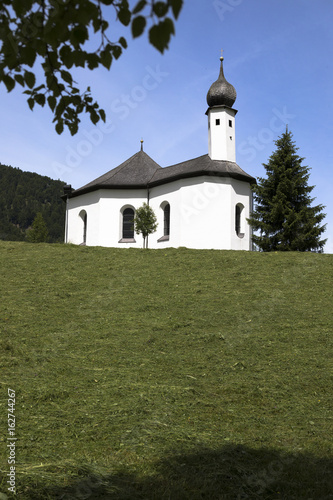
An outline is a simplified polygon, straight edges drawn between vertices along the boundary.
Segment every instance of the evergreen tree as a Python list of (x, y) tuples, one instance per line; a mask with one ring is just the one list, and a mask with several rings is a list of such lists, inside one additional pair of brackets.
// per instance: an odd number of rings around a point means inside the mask
[(141, 207), (136, 210), (136, 214), (134, 220), (134, 226), (136, 234), (142, 234), (144, 240), (143, 243), (143, 248), (148, 248), (148, 235), (156, 231), (158, 225), (156, 216), (153, 210), (147, 203), (143, 203), (142, 207)]
[(253, 242), (263, 251), (321, 251), (326, 241), (319, 238), (325, 229), (325, 225), (319, 225), (326, 215), (322, 213), (323, 205), (310, 206), (314, 199), (309, 196), (315, 186), (308, 186), (309, 172), (310, 168), (302, 165), (303, 159), (297, 153), (298, 149), (292, 139), (292, 133), (287, 130), (275, 143), (277, 148), (270, 157), (267, 164), (263, 164), (267, 173), (267, 178), (258, 178), (258, 184), (253, 186), (255, 209), (248, 220), (253, 229), (260, 234), (253, 234)]
[(28, 172), (24, 172), (19, 169), (0, 164), (0, 240), (25, 240), (27, 233), (30, 229), (37, 212), (41, 213), (46, 224), (49, 234), (48, 241), (52, 243), (59, 242), (63, 242), (66, 204), (62, 201), (64, 182), (34, 173)]
[(34, 243), (46, 242), (48, 238), (48, 232), (47, 227), (43, 218), (42, 214), (39, 212), (36, 216), (32, 224), (31, 228), (28, 232), (26, 237), (27, 241)]

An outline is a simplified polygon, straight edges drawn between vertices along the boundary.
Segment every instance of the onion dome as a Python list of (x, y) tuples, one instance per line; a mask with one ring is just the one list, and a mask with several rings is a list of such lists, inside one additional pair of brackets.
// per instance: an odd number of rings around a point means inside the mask
[(223, 106), (232, 107), (236, 99), (237, 94), (235, 89), (230, 83), (225, 80), (223, 69), (223, 57), (220, 57), (221, 64), (220, 69), (220, 73), (218, 78), (211, 86), (207, 94), (207, 102), (209, 107), (218, 106)]

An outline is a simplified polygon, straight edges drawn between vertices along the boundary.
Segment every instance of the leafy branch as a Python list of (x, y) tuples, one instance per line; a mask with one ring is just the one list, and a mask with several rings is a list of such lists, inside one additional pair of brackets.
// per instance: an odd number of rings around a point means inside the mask
[[(55, 129), (60, 135), (66, 126), (73, 136), (78, 130), (81, 112), (89, 113), (91, 121), (95, 124), (101, 119), (105, 121), (105, 112), (92, 97), (90, 86), (84, 92), (79, 89), (71, 71), (75, 68), (81, 67), (91, 70), (103, 66), (109, 71), (113, 61), (118, 59), (127, 47), (127, 39), (122, 36), (116, 41), (111, 41), (108, 35), (110, 11), (113, 7), (114, 23), (119, 22), (125, 27), (129, 27), (133, 38), (137, 38), (147, 31), (149, 43), (162, 53), (168, 48), (171, 36), (175, 34), (174, 21), (178, 19), (184, 0), (141, 0), (131, 9), (127, 0), (0, 0), (0, 80), (10, 93), (17, 84), (24, 88), (29, 107), (33, 111), (35, 104), (43, 106), (47, 103), (54, 116)], [(43, 81), (37, 81), (35, 67), (40, 64), (43, 74)], [(99, 36), (97, 48), (91, 49), (96, 36)]]

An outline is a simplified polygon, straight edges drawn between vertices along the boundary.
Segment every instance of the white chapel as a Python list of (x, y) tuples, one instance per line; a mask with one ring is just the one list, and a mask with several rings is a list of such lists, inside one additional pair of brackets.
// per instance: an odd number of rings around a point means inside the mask
[(256, 183), (255, 179), (242, 170), (236, 163), (235, 132), (235, 118), (237, 110), (233, 108), (236, 98), (235, 88), (224, 78), (223, 57), (221, 57), (219, 77), (211, 86), (207, 94), (208, 140), (208, 154), (163, 168), (145, 153), (141, 141), (141, 150), (115, 168), (77, 190), (73, 190), (70, 186), (65, 186), (66, 216), (65, 242), (80, 245), (130, 248), (131, 247), (142, 248), (142, 236), (135, 233), (133, 223), (135, 212), (145, 201), (151, 206), (157, 216), (158, 226), (157, 231), (149, 236), (149, 248), (184, 247), (196, 249), (219, 249), (252, 250), (251, 229), (247, 222), (252, 204), (251, 184)]

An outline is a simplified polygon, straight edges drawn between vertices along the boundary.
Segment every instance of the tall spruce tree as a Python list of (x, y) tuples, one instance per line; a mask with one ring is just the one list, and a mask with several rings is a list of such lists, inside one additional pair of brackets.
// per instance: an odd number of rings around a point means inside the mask
[(258, 184), (253, 186), (255, 207), (248, 221), (254, 230), (260, 234), (253, 234), (253, 242), (263, 251), (316, 251), (321, 252), (326, 241), (319, 238), (325, 229), (325, 225), (320, 225), (325, 216), (322, 212), (323, 205), (311, 206), (314, 199), (309, 196), (315, 186), (308, 186), (309, 172), (310, 168), (302, 165), (303, 159), (297, 153), (298, 149), (292, 139), (292, 134), (287, 128), (285, 133), (275, 141), (277, 148), (270, 157), (267, 164), (263, 164), (267, 173), (267, 178), (258, 178)]
[(47, 227), (43, 218), (42, 214), (39, 212), (34, 219), (34, 220), (31, 227), (27, 232), (26, 240), (29, 242), (34, 243), (47, 242), (48, 238), (48, 232)]

